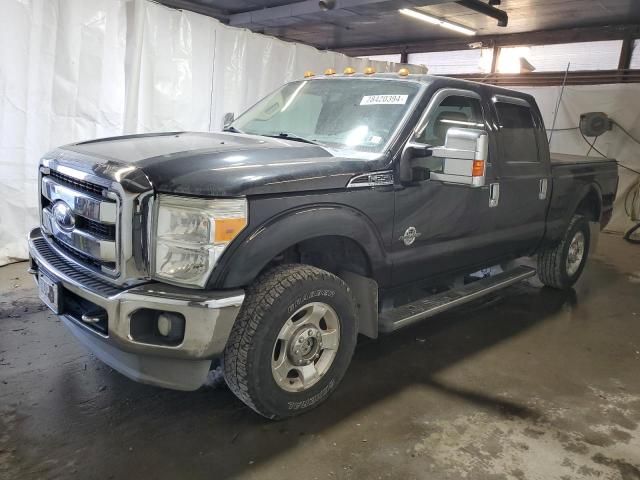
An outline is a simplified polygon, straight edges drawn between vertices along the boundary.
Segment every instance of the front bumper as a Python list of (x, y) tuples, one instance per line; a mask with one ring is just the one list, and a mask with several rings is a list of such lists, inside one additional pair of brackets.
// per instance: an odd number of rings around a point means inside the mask
[[(99, 358), (113, 368), (136, 381), (173, 389), (192, 390), (199, 388), (204, 382), (211, 365), (211, 361), (222, 353), (237, 315), (244, 299), (243, 290), (208, 292), (181, 288), (154, 282), (126, 289), (117, 288), (76, 269), (63, 257), (50, 247), (38, 227), (30, 232), (28, 240), (32, 273), (41, 272), (61, 285), (63, 302), (59, 316), (81, 342)], [(168, 345), (133, 339), (131, 327), (132, 315), (142, 310), (175, 312), (184, 316), (184, 335), (179, 345)], [(79, 297), (85, 306), (89, 302), (106, 312), (106, 329), (99, 331), (81, 319), (76, 312), (64, 309), (64, 295)]]

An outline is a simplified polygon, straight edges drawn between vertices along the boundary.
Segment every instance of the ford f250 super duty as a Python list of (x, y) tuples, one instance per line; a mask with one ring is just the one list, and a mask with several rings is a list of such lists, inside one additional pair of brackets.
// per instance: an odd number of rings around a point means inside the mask
[[(579, 277), (599, 231), (609, 221), (618, 182), (616, 161), (550, 154), (541, 113), (531, 95), (466, 81), (405, 73), (325, 75), (288, 83), (256, 104), (218, 133), (167, 133), (120, 136), (66, 145), (43, 156), (39, 168), (41, 225), (29, 234), (31, 265), (42, 299), (97, 357), (133, 380), (174, 389), (199, 389), (213, 366), (221, 364), (228, 387), (253, 410), (269, 418), (281, 418), (307, 411), (325, 400), (337, 387), (350, 362), (359, 334), (374, 338), (535, 275), (545, 286), (569, 289)], [(483, 269), (487, 276), (470, 275)]]

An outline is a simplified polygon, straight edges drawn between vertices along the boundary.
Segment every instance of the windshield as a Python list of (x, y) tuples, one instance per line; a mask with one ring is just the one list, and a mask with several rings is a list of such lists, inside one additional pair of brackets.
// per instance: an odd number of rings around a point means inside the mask
[(233, 128), (245, 133), (310, 141), (330, 147), (352, 149), (365, 152), (380, 152), (392, 135), (420, 89), (417, 84), (404, 81), (365, 79), (323, 79), (293, 82), (285, 85), (249, 109), (232, 124)]

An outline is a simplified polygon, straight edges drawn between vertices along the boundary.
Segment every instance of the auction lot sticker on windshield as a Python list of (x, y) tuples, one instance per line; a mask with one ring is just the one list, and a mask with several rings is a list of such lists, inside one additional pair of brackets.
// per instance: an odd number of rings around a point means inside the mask
[(369, 95), (363, 97), (359, 105), (391, 105), (393, 104), (404, 105), (408, 99), (408, 95)]

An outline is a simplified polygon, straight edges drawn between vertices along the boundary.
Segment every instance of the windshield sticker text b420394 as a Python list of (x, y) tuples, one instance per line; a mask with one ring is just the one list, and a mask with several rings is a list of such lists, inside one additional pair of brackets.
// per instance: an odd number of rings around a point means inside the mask
[(363, 97), (359, 105), (390, 105), (392, 104), (405, 105), (408, 98), (408, 95), (369, 95)]

